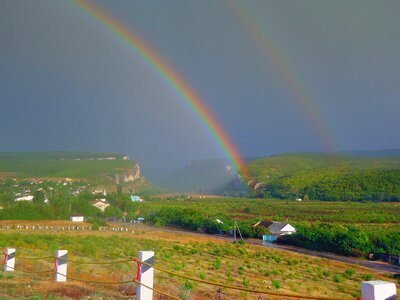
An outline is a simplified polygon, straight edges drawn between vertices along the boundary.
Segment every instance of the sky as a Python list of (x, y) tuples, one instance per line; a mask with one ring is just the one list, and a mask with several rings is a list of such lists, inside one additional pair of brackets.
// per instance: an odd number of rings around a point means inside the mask
[[(308, 0), (296, 1), (244, 1), (184, 0), (108, 1), (89, 1), (101, 8), (140, 38), (183, 78), (186, 84), (196, 91), (243, 157), (260, 157), (277, 153), (315, 151), (368, 150), (400, 148), (400, 17), (400, 1), (339, 0), (335, 1)], [(93, 18), (72, 1), (51, 0), (43, 1), (1, 0), (0, 5), (0, 151), (107, 151), (127, 154), (145, 167), (178, 166), (195, 159), (221, 158), (225, 156), (198, 117), (171, 88), (158, 72), (111, 30)]]

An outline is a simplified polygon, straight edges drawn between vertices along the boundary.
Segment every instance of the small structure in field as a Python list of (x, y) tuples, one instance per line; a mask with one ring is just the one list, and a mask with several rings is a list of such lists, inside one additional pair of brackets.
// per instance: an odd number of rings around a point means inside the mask
[(297, 203), (298, 202), (302, 202), (304, 200), (301, 198), (296, 198)]
[(106, 189), (96, 188), (95, 188), (92, 193), (92, 194), (96, 195), (94, 194), (102, 194), (103, 196), (107, 196), (107, 194)]
[(145, 218), (143, 217), (138, 217), (137, 220), (138, 223), (141, 223), (145, 221)]
[(132, 202), (143, 202), (143, 200), (140, 196), (132, 195), (130, 197)]
[(95, 201), (91, 203), (91, 205), (99, 209), (103, 212), (104, 212), (107, 207), (110, 206), (110, 203), (105, 200), (107, 199), (96, 199)]
[(260, 221), (252, 225), (252, 228), (257, 229), (257, 228), (261, 228), (268, 232), (270, 234), (263, 234), (263, 240), (268, 241), (276, 241), (279, 236), (290, 234), (294, 233), (296, 230), (293, 226), (286, 222), (279, 222), (267, 220), (265, 221)]
[(374, 281), (368, 281), (362, 282), (362, 299), (369, 300), (393, 300), (397, 299), (397, 295), (396, 286), (394, 283), (380, 280), (376, 280)]
[(34, 197), (35, 196), (30, 195), (26, 195), (26, 196), (19, 197), (14, 200), (15, 201), (31, 201), (29, 202), (33, 201)]
[(84, 222), (84, 216), (70, 216), (70, 221), (75, 222)]

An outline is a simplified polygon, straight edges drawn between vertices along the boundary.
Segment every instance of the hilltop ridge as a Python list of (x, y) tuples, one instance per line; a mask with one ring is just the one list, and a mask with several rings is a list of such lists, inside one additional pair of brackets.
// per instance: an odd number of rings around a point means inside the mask
[(49, 180), (60, 178), (70, 178), (73, 180), (83, 180), (91, 183), (95, 185), (110, 186), (118, 184), (133, 185), (137, 188), (152, 185), (140, 174), (140, 166), (136, 161), (129, 159), (129, 156), (121, 154), (111, 153), (73, 152), (27, 152), (25, 153), (0, 153), (0, 178), (17, 178), (21, 179), (28, 178), (40, 178)]

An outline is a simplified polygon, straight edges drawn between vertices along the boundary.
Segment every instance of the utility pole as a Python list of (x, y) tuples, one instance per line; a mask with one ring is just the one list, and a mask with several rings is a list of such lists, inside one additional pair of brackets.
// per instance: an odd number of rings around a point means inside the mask
[(234, 225), (232, 226), (234, 226), (233, 230), (234, 238), (234, 243), (236, 243), (236, 228), (237, 224), (235, 219), (234, 221)]
[(234, 229), (233, 227), (234, 241), (236, 244), (237, 240), (237, 232), (236, 234), (237, 230), (239, 234), (241, 240), (243, 240), (243, 238), (241, 234), (240, 229), (238, 225), (236, 220), (234, 220)]

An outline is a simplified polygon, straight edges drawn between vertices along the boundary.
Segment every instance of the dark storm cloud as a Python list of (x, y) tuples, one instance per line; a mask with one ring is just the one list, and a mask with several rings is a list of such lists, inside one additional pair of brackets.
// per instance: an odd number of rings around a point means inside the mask
[[(176, 165), (191, 159), (221, 156), (214, 142), (195, 117), (165, 82), (125, 44), (69, 1), (1, 1), (0, 6), (0, 151), (65, 150), (113, 151), (127, 153), (144, 164)], [(400, 93), (398, 82), (400, 75), (400, 40), (398, 36), (400, 21), (396, 14), (400, 8), (399, 1), (250, 1), (243, 3), (266, 30), (293, 70), (293, 75), (305, 88), (314, 102), (339, 149), (369, 149), (400, 148), (397, 132), (399, 127)], [(276, 152), (325, 150), (323, 144), (308, 116), (279, 70), (261, 50), (237, 17), (223, 1), (95, 1), (140, 36), (174, 67), (200, 95), (245, 156), (259, 156)]]

